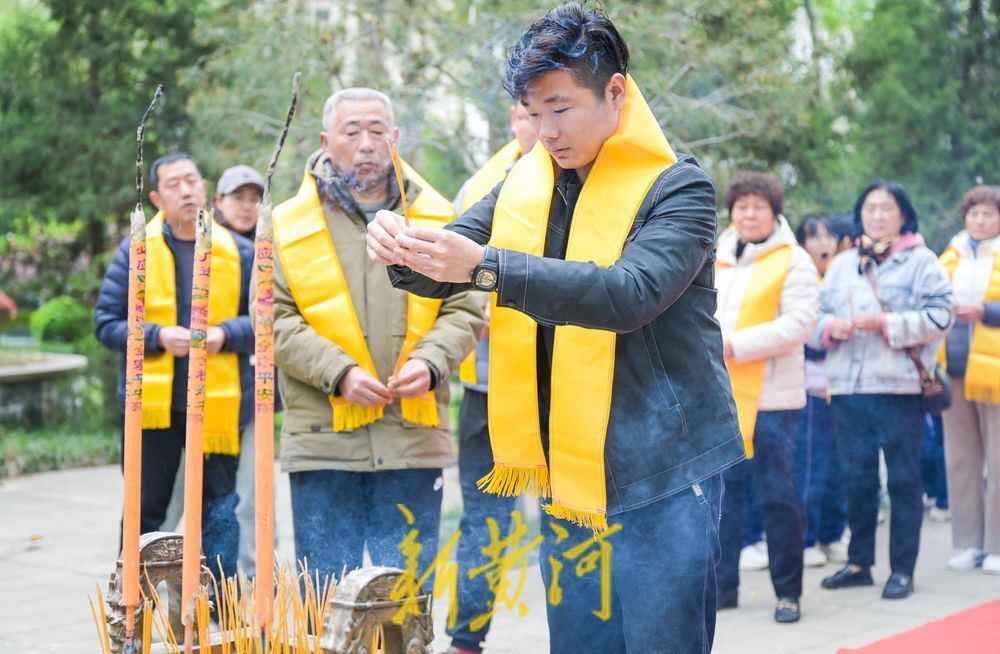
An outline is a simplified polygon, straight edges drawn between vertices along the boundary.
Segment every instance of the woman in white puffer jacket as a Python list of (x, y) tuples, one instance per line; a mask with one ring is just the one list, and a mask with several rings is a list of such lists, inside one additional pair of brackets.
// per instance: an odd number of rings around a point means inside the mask
[(798, 621), (802, 579), (803, 539), (794, 473), (795, 435), (802, 407), (806, 405), (804, 366), (804, 344), (814, 329), (818, 313), (818, 273), (810, 257), (800, 246), (783, 215), (783, 190), (779, 181), (770, 174), (746, 172), (735, 175), (723, 196), (733, 224), (720, 236), (717, 249), (716, 284), (719, 293), (716, 317), (721, 324), (725, 354), (748, 454), (753, 458), (724, 471), (725, 491), (720, 529), (721, 560), (717, 569), (719, 609), (737, 606), (739, 556), (745, 515), (746, 484), (752, 483), (765, 532), (772, 583), (779, 601), (774, 616), (778, 622)]

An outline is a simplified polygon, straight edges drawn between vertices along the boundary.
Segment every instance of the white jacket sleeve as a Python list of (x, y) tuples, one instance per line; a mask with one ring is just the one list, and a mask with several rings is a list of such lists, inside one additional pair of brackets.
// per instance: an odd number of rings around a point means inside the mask
[(734, 332), (729, 336), (736, 363), (743, 363), (783, 355), (806, 343), (812, 334), (816, 323), (819, 310), (819, 283), (817, 270), (808, 254), (798, 246), (794, 248), (790, 267), (782, 291), (777, 315), (774, 320)]

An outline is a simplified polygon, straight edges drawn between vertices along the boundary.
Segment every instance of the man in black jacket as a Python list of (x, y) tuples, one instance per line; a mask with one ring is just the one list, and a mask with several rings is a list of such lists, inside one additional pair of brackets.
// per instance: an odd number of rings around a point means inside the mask
[[(745, 457), (723, 356), (721, 333), (714, 315), (713, 264), (717, 220), (714, 184), (690, 156), (675, 160), (653, 119), (631, 151), (620, 149), (643, 101), (627, 75), (628, 50), (612, 23), (604, 16), (567, 2), (530, 26), (510, 55), (504, 82), (508, 92), (528, 109), (553, 166), (552, 188), (546, 179), (505, 192), (540, 149), (518, 162), (505, 182), (441, 232), (404, 226), (402, 217), (381, 211), (369, 228), (369, 257), (387, 266), (394, 285), (418, 294), (440, 298), (471, 288), (495, 292), (494, 345), (502, 309), (527, 314), (537, 325), (535, 380), (524, 379), (520, 385), (536, 383), (542, 444), (553, 477), (551, 513), (603, 528), (603, 512), (578, 513), (556, 492), (554, 462), (556, 401), (603, 382), (598, 378), (571, 378), (558, 375), (559, 335), (600, 330), (618, 335), (613, 348), (613, 388), (602, 451), (608, 532), (598, 535), (547, 515), (543, 524), (542, 571), (549, 590), (548, 616), (551, 652), (709, 652), (714, 635), (721, 471)], [(619, 169), (647, 155), (642, 142), (661, 138), (669, 158), (631, 208), (620, 255), (603, 265), (566, 256), (585, 236), (573, 228), (598, 230), (623, 218), (606, 212), (595, 221), (591, 208), (603, 202), (595, 190), (617, 171), (600, 166), (599, 155), (616, 158)], [(584, 575), (560, 556), (571, 546), (593, 537), (612, 546), (609, 599), (596, 574)], [(505, 247), (493, 247), (499, 233), (530, 221), (529, 213), (516, 211), (533, 193), (549, 198), (547, 222), (530, 234), (523, 247), (504, 238)], [(494, 433), (493, 413), (513, 391), (490, 384), (490, 409), (494, 456), (504, 436)], [(490, 369), (505, 357), (518, 357), (519, 352), (494, 350)], [(525, 252), (532, 240), (545, 243), (532, 254)], [(580, 440), (592, 437), (586, 427), (577, 433)]]

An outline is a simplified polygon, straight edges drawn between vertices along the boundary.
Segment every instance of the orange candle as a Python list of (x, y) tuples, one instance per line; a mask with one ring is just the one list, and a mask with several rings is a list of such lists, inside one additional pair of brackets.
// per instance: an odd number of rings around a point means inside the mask
[(185, 654), (191, 654), (196, 618), (196, 602), (200, 587), (201, 549), (204, 409), (206, 392), (207, 336), (209, 304), (209, 286), (211, 266), (212, 218), (200, 209), (197, 220), (191, 303), (189, 366), (186, 424), (184, 506), (184, 534), (182, 584), (182, 621), (185, 627)]

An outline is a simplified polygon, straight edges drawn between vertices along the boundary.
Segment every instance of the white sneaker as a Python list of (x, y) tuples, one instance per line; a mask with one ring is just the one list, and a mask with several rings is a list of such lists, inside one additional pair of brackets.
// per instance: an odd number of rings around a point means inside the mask
[(820, 544), (819, 547), (826, 556), (828, 561), (837, 564), (844, 564), (848, 562), (848, 544), (842, 540), (826, 544)]
[(982, 561), (982, 569), (984, 573), (994, 575), (1000, 575), (1000, 555), (987, 555)]
[[(968, 548), (956, 554), (949, 559), (947, 565), (948, 569), (955, 571), (966, 571), (971, 570), (977, 567), (983, 562), (984, 554), (979, 548)], [(1000, 556), (995, 556), (997, 567), (997, 572), (1000, 573)]]
[(828, 561), (828, 557), (819, 546), (814, 546), (803, 549), (803, 565), (806, 567), (823, 567)]
[(739, 569), (743, 571), (755, 571), (767, 569), (769, 565), (769, 558), (765, 542), (761, 541), (747, 546), (741, 550), (739, 564)]
[(951, 521), (950, 509), (941, 509), (935, 506), (929, 509), (927, 517), (931, 522), (944, 523)]

